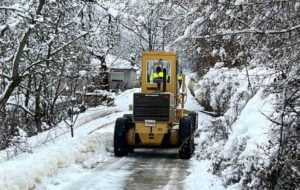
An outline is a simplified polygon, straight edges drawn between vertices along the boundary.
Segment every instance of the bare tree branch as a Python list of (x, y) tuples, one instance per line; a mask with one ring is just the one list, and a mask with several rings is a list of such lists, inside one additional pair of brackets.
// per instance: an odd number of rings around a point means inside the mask
[(89, 34), (89, 32), (86, 32), (84, 33), (72, 40), (64, 44), (64, 45), (57, 49), (53, 51), (50, 55), (51, 56), (52, 56), (61, 51), (65, 48), (79, 39)]
[(33, 113), (28, 109), (22, 105), (20, 104), (16, 104), (9, 102), (6, 104), (9, 105), (15, 106), (20, 108), (27, 113), (33, 117), (36, 115)]
[(1, 77), (5, 78), (10, 80), (11, 78), (11, 77), (5, 74), (0, 74)]
[(0, 9), (4, 10), (8, 10), (13, 11), (20, 12), (24, 13), (26, 11), (12, 7), (0, 6)]
[(243, 34), (247, 34), (251, 33), (254, 34), (258, 34), (273, 35), (287, 33), (296, 30), (300, 29), (300, 24), (295, 26), (280, 30), (263, 30), (252, 28), (254, 29), (250, 29), (235, 31), (227, 31), (222, 33), (209, 35), (199, 36), (195, 36), (187, 37), (189, 36), (183, 37), (179, 40), (175, 42), (177, 42), (181, 41), (185, 39), (205, 39), (217, 37), (221, 36), (232, 35)]
[(0, 28), (0, 37), (3, 37), (6, 30), (8, 30), (9, 26), (6, 24)]

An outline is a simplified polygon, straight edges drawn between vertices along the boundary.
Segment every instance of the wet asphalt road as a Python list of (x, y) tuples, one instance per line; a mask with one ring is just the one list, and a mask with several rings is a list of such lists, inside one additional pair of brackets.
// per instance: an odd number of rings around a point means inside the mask
[(128, 157), (132, 157), (136, 160), (134, 164), (131, 169), (133, 172), (126, 180), (124, 189), (129, 190), (152, 189), (166, 189), (179, 190), (184, 189), (184, 182), (185, 178), (188, 174), (189, 162), (188, 160), (182, 160), (178, 159), (177, 149), (153, 149), (149, 150), (145, 149), (137, 149), (134, 153), (129, 155)]
[(158, 189), (169, 190), (181, 190), (185, 189), (185, 179), (189, 172), (188, 172), (190, 161), (178, 159), (178, 149), (136, 149), (134, 153), (130, 153), (128, 156), (120, 158), (113, 157), (106, 162), (99, 165), (89, 174), (77, 181), (75, 181), (62, 189), (77, 190), (117, 190), (121, 189), (130, 190), (154, 190)]

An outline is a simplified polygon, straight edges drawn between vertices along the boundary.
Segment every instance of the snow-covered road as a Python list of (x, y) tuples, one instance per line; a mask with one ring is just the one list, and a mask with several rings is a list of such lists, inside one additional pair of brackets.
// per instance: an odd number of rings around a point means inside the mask
[(140, 149), (126, 157), (118, 158), (113, 157), (92, 170), (92, 171), (81, 177), (80, 179), (70, 183), (62, 188), (68, 190), (78, 190), (123, 189), (133, 190), (148, 189), (163, 189), (167, 190), (180, 189), (184, 189), (184, 181), (188, 173), (189, 161), (183, 160), (179, 160), (177, 157), (177, 150), (172, 149), (167, 150), (157, 149)]
[[(172, 189), (185, 189), (185, 180), (189, 173), (189, 166), (191, 161), (178, 159), (178, 149), (137, 149), (126, 157), (118, 158), (113, 156), (112, 138), (107, 138), (105, 144), (109, 146), (106, 148), (107, 152), (101, 154), (109, 155), (104, 160), (101, 156), (97, 161), (97, 156), (98, 152), (90, 154), (88, 160), (81, 163), (79, 162), (72, 165), (67, 168), (59, 169), (58, 174), (45, 180), (45, 183), (37, 189), (63, 190), (82, 190), (121, 189), (163, 189), (167, 190)], [(115, 119), (123, 113), (128, 112), (128, 104), (132, 103), (132, 93), (138, 91), (138, 89), (135, 89), (126, 91), (117, 97), (115, 102), (117, 108), (123, 112), (112, 114)], [(113, 124), (108, 124), (108, 125), (92, 131), (92, 133), (110, 133), (111, 137), (113, 134)], [(187, 105), (191, 105), (195, 110), (195, 102), (189, 102), (192, 100), (188, 100)]]
[[(103, 108), (82, 114), (80, 117), (80, 122), (75, 130), (75, 138), (70, 138), (68, 133), (62, 133), (48, 143), (44, 143), (42, 147), (35, 148), (32, 154), (26, 154), (18, 156), (13, 161), (0, 163), (0, 173), (7, 175), (0, 178), (0, 189), (19, 189), (56, 190), (93, 190), (146, 189), (163, 189), (167, 190), (180, 189), (222, 189), (218, 180), (207, 172), (209, 162), (194, 159), (188, 160), (182, 160), (178, 159), (178, 149), (137, 149), (132, 153), (125, 157), (121, 158), (114, 157), (113, 150), (113, 139), (114, 121), (125, 113), (128, 113), (128, 105), (132, 103), (132, 94), (140, 89), (133, 89), (124, 92), (117, 96), (115, 103), (117, 108)], [(188, 91), (188, 98), (186, 104), (186, 108), (196, 111), (201, 111), (202, 109)], [(210, 120), (209, 116), (199, 112), (199, 126), (203, 125)], [(32, 144), (39, 144), (36, 136), (34, 139), (30, 139)], [(7, 173), (18, 170), (15, 168), (20, 168), (19, 173)]]
[(129, 157), (135, 158), (134, 166), (132, 169), (133, 173), (128, 177), (125, 183), (124, 189), (132, 189), (136, 190), (141, 189), (160, 189), (169, 190), (184, 189), (185, 181), (188, 171), (189, 165), (189, 161), (185, 160), (179, 160), (177, 155), (178, 149), (144, 149), (142, 150), (137, 150), (134, 155), (129, 155)]
[[(119, 158), (114, 157), (112, 152), (112, 139), (106, 139), (110, 142), (105, 143), (111, 146), (106, 148), (109, 153), (109, 159), (104, 160), (95, 164), (87, 170), (83, 169), (82, 163), (78, 163), (75, 170), (73, 165), (69, 170), (62, 171), (60, 175), (52, 177), (47, 182), (46, 189), (61, 190), (59, 189), (72, 190), (82, 190), (121, 189), (135, 190), (146, 189), (165, 189), (163, 190), (197, 189), (201, 186), (202, 189), (215, 189), (215, 179), (207, 171), (208, 162), (200, 162), (194, 159), (188, 160), (184, 160), (178, 159), (178, 149), (136, 149), (134, 153), (129, 154), (127, 157)], [(124, 92), (116, 98), (116, 106), (123, 111), (128, 111), (128, 106), (131, 102), (132, 93), (139, 90), (135, 89)], [(188, 98), (186, 104), (186, 108), (196, 111), (201, 111), (202, 109), (188, 91)], [(209, 116), (199, 113), (199, 125), (205, 125), (206, 122), (209, 122)], [(109, 125), (103, 129), (98, 130), (97, 133), (108, 132), (112, 132), (113, 127)], [(195, 176), (189, 174), (198, 170), (197, 174), (201, 181), (195, 180)], [(86, 165), (90, 165), (87, 161)]]

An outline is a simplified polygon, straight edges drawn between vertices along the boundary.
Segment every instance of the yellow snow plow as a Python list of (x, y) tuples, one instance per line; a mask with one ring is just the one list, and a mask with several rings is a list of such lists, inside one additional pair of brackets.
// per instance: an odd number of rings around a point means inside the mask
[(192, 155), (194, 151), (194, 133), (197, 127), (197, 113), (184, 109), (184, 101), (186, 97), (185, 77), (181, 73), (178, 66), (177, 55), (173, 52), (168, 52), (157, 51), (153, 52), (144, 52), (142, 56), (141, 85), (141, 93), (134, 93), (133, 98), (133, 114), (126, 114), (122, 117), (116, 120), (114, 134), (114, 154), (119, 157), (126, 156), (129, 152), (133, 152), (134, 148), (145, 147), (158, 148), (179, 147), (179, 158), (185, 159), (189, 159)]

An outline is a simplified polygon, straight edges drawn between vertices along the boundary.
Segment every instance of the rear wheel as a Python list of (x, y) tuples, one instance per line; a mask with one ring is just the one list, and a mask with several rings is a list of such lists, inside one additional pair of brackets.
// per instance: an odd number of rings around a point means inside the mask
[(184, 159), (190, 159), (194, 152), (194, 141), (193, 132), (194, 132), (193, 128), (194, 128), (192, 123), (193, 121), (193, 119), (189, 116), (185, 116), (180, 119), (179, 132), (179, 139), (180, 143), (179, 154), (179, 158)]
[(124, 114), (123, 117), (126, 118), (129, 124), (129, 127), (132, 127), (133, 121), (132, 123), (133, 118), (132, 120), (133, 117), (132, 114)]
[[(133, 117), (132, 114), (124, 114), (123, 117), (126, 118), (127, 126), (128, 128), (126, 129), (132, 128), (134, 125), (133, 121)], [(128, 149), (128, 153), (133, 153), (134, 151), (134, 146), (130, 146), (129, 144)]]
[(114, 135), (114, 152), (115, 156), (120, 157), (124, 156), (128, 154), (128, 146), (126, 140), (127, 124), (126, 126), (127, 120), (126, 122), (127, 118), (121, 117), (123, 118), (118, 118), (116, 121)]
[(198, 121), (197, 123), (198, 119), (197, 116), (198, 118), (198, 114), (195, 112), (191, 112), (187, 115), (190, 116), (191, 120), (192, 120), (193, 130), (193, 131), (197, 130), (198, 126)]

